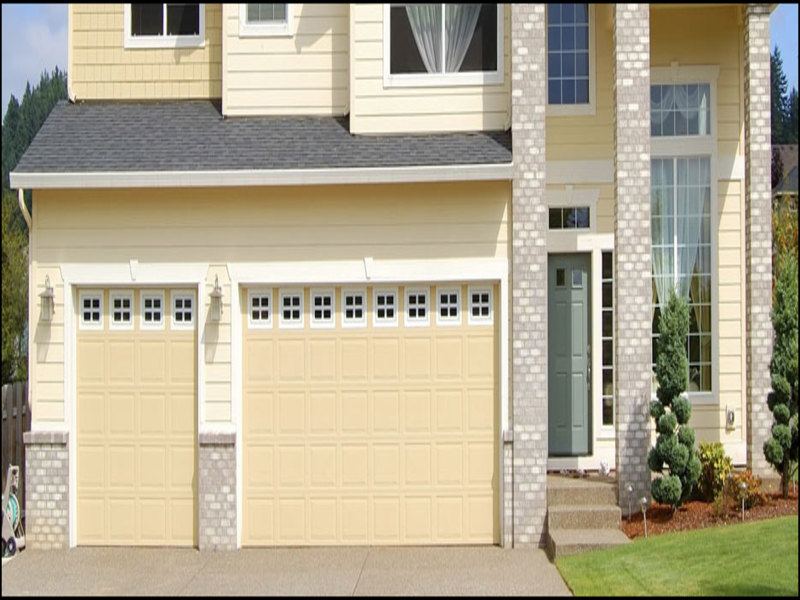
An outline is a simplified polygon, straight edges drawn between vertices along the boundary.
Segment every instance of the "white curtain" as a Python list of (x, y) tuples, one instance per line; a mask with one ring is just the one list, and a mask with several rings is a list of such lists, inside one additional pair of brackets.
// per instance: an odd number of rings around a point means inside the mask
[[(683, 84), (659, 86), (661, 95), (660, 102), (655, 101), (651, 102), (651, 122), (658, 125), (659, 132), (669, 116), (679, 112), (687, 124), (687, 132), (679, 134), (704, 135), (708, 133), (708, 126), (710, 85), (706, 84), (692, 85), (690, 90), (689, 85)], [(697, 131), (688, 128), (690, 117), (697, 116), (698, 126)], [(663, 135), (668, 136), (677, 134), (673, 131), (666, 131)]]
[(446, 72), (459, 72), (473, 36), (481, 8), (481, 4), (445, 4), (446, 57), (445, 64)]
[(442, 73), (442, 15), (441, 4), (414, 4), (406, 6), (406, 10), (414, 38), (421, 57), (428, 73)]
[(698, 256), (705, 200), (710, 180), (710, 165), (708, 159), (687, 159), (678, 161), (678, 170), (686, 169), (686, 175), (687, 187), (679, 186), (677, 191), (679, 208), (677, 237), (679, 246), (678, 253), (678, 262), (680, 277), (678, 281), (678, 291), (685, 299), (689, 300), (689, 293), (692, 276), (694, 272)]
[[(656, 159), (651, 161), (651, 207), (652, 261), (654, 280), (657, 293), (657, 303), (661, 308), (668, 302), (670, 290), (674, 287), (673, 276), (673, 253), (674, 247), (672, 226), (674, 221), (673, 198), (673, 163), (671, 159)], [(655, 310), (656, 303), (653, 303), (651, 317)]]

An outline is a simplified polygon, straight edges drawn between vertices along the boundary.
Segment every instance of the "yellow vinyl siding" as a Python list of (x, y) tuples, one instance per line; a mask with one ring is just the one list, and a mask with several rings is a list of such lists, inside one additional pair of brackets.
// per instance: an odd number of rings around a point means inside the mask
[(348, 79), (349, 31), (349, 4), (292, 4), (292, 36), (278, 36), (239, 37), (239, 4), (225, 4), (223, 9), (225, 49), (223, 113), (229, 115), (301, 114), (306, 115), (343, 115), (347, 113), (349, 100)]
[(124, 4), (69, 4), (69, 35), (68, 70), (70, 91), (76, 101), (87, 100), (131, 100), (220, 98), (222, 91), (221, 5), (205, 4), (205, 46), (195, 48), (124, 48)]
[[(310, 292), (304, 289), (304, 326), (300, 330), (279, 327), (279, 309), (273, 312), (271, 328), (248, 328), (247, 290), (243, 288), (243, 545), (274, 545), (499, 543), (499, 514), (497, 465), (499, 408), (497, 380), (497, 318), (492, 325), (467, 325), (468, 286), (461, 285), (461, 325), (436, 325), (436, 284), (415, 284), (408, 289), (429, 289), (430, 326), (412, 328), (404, 325), (405, 286), (397, 286), (398, 326), (374, 327), (373, 286), (366, 286), (366, 325), (362, 328), (341, 328), (341, 288), (334, 288), (336, 311), (333, 329), (316, 329), (310, 326)], [(279, 308), (279, 288), (273, 288), (273, 308)]]
[[(473, 182), (469, 183), (251, 188), (96, 190), (36, 190), (36, 212), (31, 239), (31, 297), (39, 297), (48, 273), (55, 292), (56, 308), (52, 324), (39, 323), (39, 301), (30, 302), (31, 344), (30, 377), (34, 422), (64, 420), (64, 387), (59, 375), (63, 354), (63, 283), (58, 265), (65, 263), (128, 263), (132, 258), (142, 263), (209, 262), (205, 291), (199, 298), (207, 315), (209, 295), (217, 275), (224, 294), (223, 319), (214, 329), (214, 342), (205, 346), (205, 418), (207, 422), (229, 422), (231, 418), (230, 387), (230, 281), (225, 262), (305, 261), (383, 259), (481, 258), (506, 259), (508, 255), (508, 204), (511, 192), (510, 182)], [(45, 369), (49, 381), (39, 381), (39, 364)]]
[(506, 3), (504, 14), (504, 46), (503, 83), (494, 85), (470, 85), (419, 87), (384, 87), (384, 45), (383, 4), (353, 4), (351, 8), (351, 25), (350, 122), (351, 133), (358, 134), (496, 130), (506, 130), (510, 125), (510, 6)]

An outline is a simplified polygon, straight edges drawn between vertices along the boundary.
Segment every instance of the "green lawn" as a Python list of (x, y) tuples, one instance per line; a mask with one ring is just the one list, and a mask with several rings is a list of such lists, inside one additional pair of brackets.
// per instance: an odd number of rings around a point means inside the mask
[(748, 523), (713, 527), (708, 529), (660, 535), (647, 539), (638, 538), (626, 546), (556, 559), (556, 565), (565, 581), (576, 596), (607, 595), (649, 596), (667, 595), (688, 596), (711, 595), (734, 596), (783, 595), (798, 596), (798, 516), (791, 516)]

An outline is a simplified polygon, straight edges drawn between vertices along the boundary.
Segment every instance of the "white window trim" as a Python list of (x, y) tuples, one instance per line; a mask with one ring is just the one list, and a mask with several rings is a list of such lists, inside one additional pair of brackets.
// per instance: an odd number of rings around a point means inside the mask
[[(103, 330), (104, 312), (104, 294), (103, 290), (97, 289), (87, 289), (79, 291), (78, 310), (78, 321), (80, 330)], [(84, 321), (83, 316), (83, 302), (85, 298), (99, 298), (100, 300), (99, 311), (100, 309), (100, 318), (99, 322), (88, 321)]]
[[(343, 288), (341, 291), (341, 302), (340, 306), (341, 320), (340, 320), (342, 328), (365, 328), (367, 323), (367, 314), (368, 312), (366, 288), (359, 288), (349, 289)], [(345, 301), (347, 295), (360, 295), (363, 301), (362, 308), (362, 315), (361, 319), (348, 319), (346, 316), (346, 311), (347, 307)]]
[[(135, 311), (134, 302), (134, 295), (133, 290), (125, 289), (126, 290), (117, 289), (109, 291), (109, 307), (108, 311), (109, 315), (109, 330), (133, 330), (134, 328)], [(126, 322), (115, 322), (114, 317), (114, 299), (130, 299), (130, 321)]]
[[(397, 327), (399, 322), (398, 318), (398, 314), (400, 310), (399, 303), (399, 295), (398, 288), (377, 288), (373, 288), (373, 304), (372, 308), (373, 318), (373, 326), (377, 328), (380, 327)], [(379, 294), (394, 294), (395, 303), (394, 304), (394, 314), (392, 319), (378, 319), (378, 311), (377, 298)]]
[[(249, 329), (271, 329), (273, 326), (273, 317), (275, 310), (273, 288), (250, 288), (247, 293), (247, 309), (248, 313), (247, 321)], [(252, 298), (257, 297), (263, 297), (265, 296), (269, 298), (269, 318), (265, 320), (253, 320), (252, 315)]]
[[(190, 290), (170, 290), (171, 303), (170, 324), (170, 329), (175, 330), (194, 330), (196, 320), (197, 306), (196, 297), (194, 291)], [(174, 318), (176, 312), (175, 301), (178, 299), (189, 299), (192, 301), (191, 316), (191, 321), (176, 322)], [(185, 308), (181, 310), (186, 311)]]
[(239, 4), (239, 37), (291, 37), (294, 35), (293, 26), (293, 17), (292, 4), (286, 3), (286, 20), (282, 22), (277, 21), (269, 23), (249, 23), (247, 19), (247, 4)]
[[(436, 322), (437, 326), (459, 326), (462, 324), (462, 320), (461, 287), (436, 287)], [(441, 308), (441, 294), (456, 294), (457, 310), (457, 317), (442, 317), (440, 312)]]
[[(284, 329), (304, 329), (304, 305), (305, 296), (303, 288), (287, 288), (279, 290), (278, 310), (279, 312), (279, 328)], [(289, 320), (285, 320), (283, 316), (283, 299), (289, 296), (299, 296), (300, 300), (299, 308), (300, 314), (299, 321)]]
[(597, 208), (599, 197), (599, 188), (585, 189), (576, 189), (571, 185), (566, 185), (564, 190), (547, 190), (546, 195), (548, 208), (567, 208), (588, 206), (590, 211), (588, 228), (558, 229), (549, 229), (549, 212), (548, 215), (548, 236), (553, 235), (557, 236), (572, 235), (577, 235), (589, 233), (596, 233), (597, 225)]
[(384, 88), (397, 87), (443, 87), (477, 85), (502, 85), (504, 81), (504, 51), (505, 47), (504, 26), (505, 4), (497, 4), (497, 70), (489, 72), (447, 73), (392, 74), (390, 70), (391, 64), (390, 55), (391, 49), (390, 34), (390, 20), (391, 4), (385, 3), (383, 11), (383, 52)]
[[(493, 287), (489, 286), (468, 286), (468, 325), (472, 326), (487, 325), (493, 325), (494, 305), (493, 307), (494, 294)], [(488, 293), (489, 303), (489, 313), (488, 317), (475, 317), (472, 313), (472, 293)]]
[[(157, 291), (151, 290), (142, 290), (140, 293), (140, 330), (164, 330), (167, 313), (167, 306), (165, 300), (165, 293), (162, 289)], [(161, 302), (161, 321), (154, 321), (149, 323), (145, 321), (145, 300), (151, 298), (160, 298)]]
[[(311, 288), (309, 302), (310, 327), (313, 329), (333, 329), (336, 325), (336, 297), (335, 290), (331, 288), (319, 289), (321, 288)], [(316, 297), (324, 297), (331, 296), (331, 317), (329, 320), (321, 319), (316, 319), (314, 314), (315, 310), (315, 306), (314, 301)]]
[(581, 104), (549, 104), (549, 94), (547, 88), (549, 79), (548, 72), (549, 67), (547, 39), (547, 21), (545, 15), (545, 84), (546, 88), (545, 93), (548, 100), (546, 107), (546, 117), (592, 116), (596, 114), (596, 56), (595, 27), (596, 23), (595, 16), (595, 5), (590, 3), (588, 7), (589, 11), (589, 38), (588, 42), (589, 58), (589, 102)]
[[(167, 35), (149, 36), (133, 36), (131, 32), (132, 19), (130, 2), (123, 5), (124, 31), (124, 49), (149, 48), (186, 48), (205, 47), (205, 4), (199, 4), (199, 34), (190, 36), (186, 35), (176, 36)], [(166, 27), (166, 3), (164, 9), (164, 27)]]
[[(414, 288), (406, 287), (404, 291), (404, 327), (428, 327), (430, 324), (430, 314), (431, 300), (430, 287), (416, 287)], [(412, 318), (409, 314), (409, 295), (420, 295), (425, 294), (425, 301), (424, 305), (425, 313), (425, 318)]]

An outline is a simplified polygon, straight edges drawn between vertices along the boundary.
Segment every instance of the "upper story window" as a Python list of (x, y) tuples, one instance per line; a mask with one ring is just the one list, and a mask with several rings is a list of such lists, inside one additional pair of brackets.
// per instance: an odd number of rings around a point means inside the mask
[(550, 114), (593, 114), (594, 106), (594, 73), (593, 65), (594, 57), (592, 27), (593, 8), (586, 4), (550, 4), (547, 8), (547, 59), (548, 105), (552, 107), (559, 107), (564, 110), (549, 109)]
[(385, 84), (395, 86), (499, 84), (503, 83), (503, 5), (489, 4), (396, 4), (386, 8), (384, 15), (384, 56), (389, 58), (384, 63)]
[(697, 136), (710, 135), (711, 110), (710, 101), (710, 84), (689, 83), (691, 84), (677, 84), (651, 85), (651, 136), (655, 137), (670, 136)]
[(586, 229), (590, 228), (590, 206), (579, 206), (577, 207), (555, 207), (549, 208), (549, 229), (553, 230), (568, 229)]
[(240, 4), (239, 25), (239, 35), (244, 37), (253, 36), (292, 36), (292, 24), (291, 4)]
[(129, 48), (203, 47), (205, 42), (204, 27), (205, 15), (204, 4), (124, 4), (125, 35), (124, 46)]

